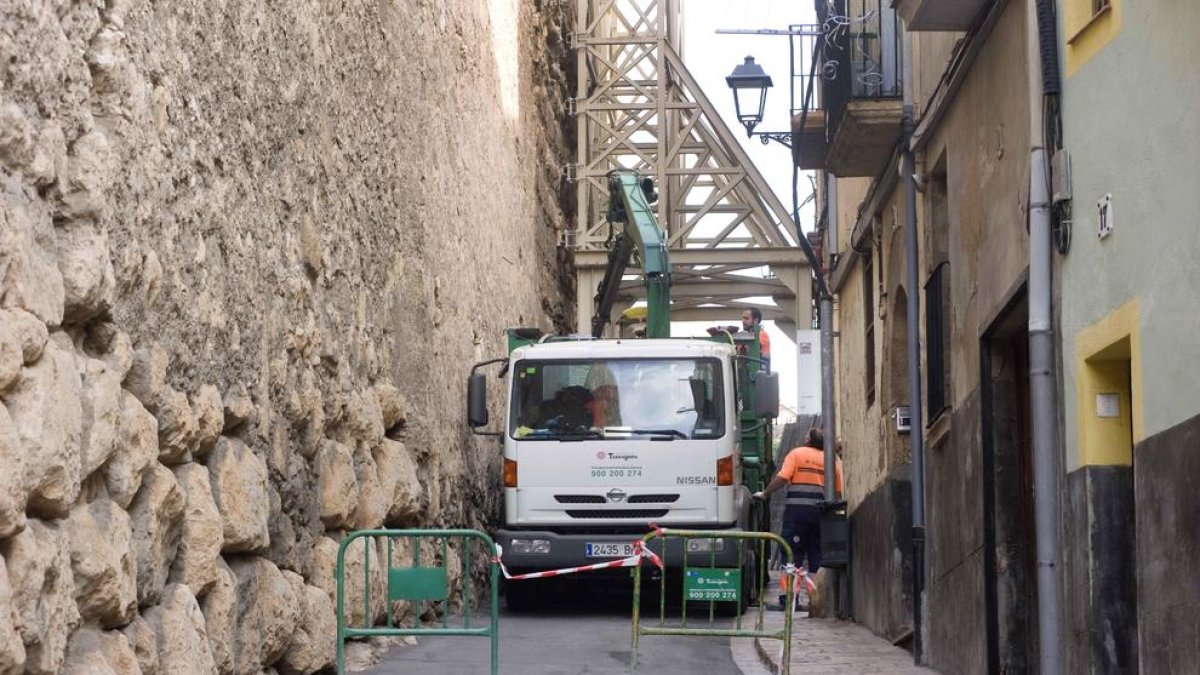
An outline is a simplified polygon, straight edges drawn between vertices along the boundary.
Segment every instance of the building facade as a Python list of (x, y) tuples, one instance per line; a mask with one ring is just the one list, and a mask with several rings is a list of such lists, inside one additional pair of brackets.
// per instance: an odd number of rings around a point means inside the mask
[(1193, 66), (1200, 61), (1200, 4), (1153, 0), (1059, 0), (1064, 77), (1062, 109), (1064, 147), (1071, 160), (1071, 243), (1067, 254), (1059, 257), (1063, 426), (1065, 482), (1064, 505), (1067, 671), (1092, 673), (1192, 671), (1200, 644), (1200, 573), (1194, 559), (1200, 548), (1200, 497), (1192, 486), (1200, 471), (1200, 382), (1195, 364), (1200, 362), (1200, 234), (1196, 229), (1200, 203), (1200, 77)]
[[(1060, 0), (1048, 21), (1058, 29), (1058, 55), (1042, 56), (1035, 3), (1016, 0), (822, 0), (814, 4), (826, 33), (813, 107), (793, 120), (797, 165), (820, 171), (828, 218), (821, 245), (836, 298), (837, 402), (851, 524), (850, 614), (878, 634), (919, 648), (921, 661), (946, 673), (1037, 672), (1040, 655), (1029, 333), (1031, 147), (1048, 145), (1053, 171), (1054, 274), (1053, 299), (1059, 427), (1057, 493), (1060, 497), (1064, 672), (1163, 672), (1183, 672), (1182, 656), (1200, 650), (1194, 618), (1200, 605), (1200, 575), (1185, 552), (1198, 550), (1200, 507), (1188, 482), (1200, 472), (1200, 380), (1186, 364), (1199, 362), (1200, 236), (1196, 234), (1200, 78), (1187, 67), (1200, 56), (1194, 29), (1200, 8), (1163, 0), (1132, 11), (1129, 0)], [(905, 143), (915, 152), (917, 285), (910, 288), (906, 247), (906, 177), (900, 174)], [(924, 446), (924, 561), (914, 554), (912, 441), (920, 433)], [(922, 415), (909, 420), (908, 331), (918, 333)], [(1061, 77), (1061, 96), (1042, 97), (1045, 62)], [(914, 292), (920, 302), (919, 325), (909, 325), (907, 303)], [(904, 128), (905, 105), (912, 105), (912, 136)], [(914, 571), (924, 592), (914, 596)], [(1101, 221), (1112, 233), (1098, 236)]]

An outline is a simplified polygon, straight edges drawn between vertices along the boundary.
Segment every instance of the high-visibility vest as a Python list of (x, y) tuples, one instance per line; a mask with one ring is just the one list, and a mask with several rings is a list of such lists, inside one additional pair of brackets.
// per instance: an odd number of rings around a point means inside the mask
[[(786, 457), (778, 476), (789, 482), (785, 505), (816, 506), (825, 501), (825, 456), (823, 450), (802, 445), (790, 451)], [(835, 468), (835, 487), (838, 494), (842, 492), (842, 480), (840, 463)]]
[(765, 327), (759, 326), (759, 332), (760, 350), (762, 358), (769, 358), (771, 349), (769, 336), (766, 331)]

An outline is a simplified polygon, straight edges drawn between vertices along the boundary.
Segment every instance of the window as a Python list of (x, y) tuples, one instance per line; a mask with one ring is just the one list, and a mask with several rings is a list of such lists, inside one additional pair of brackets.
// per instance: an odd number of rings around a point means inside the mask
[(950, 219), (948, 186), (944, 155), (934, 170), (929, 190), (930, 217), (929, 222), (929, 240), (930, 260), (934, 266), (925, 287), (925, 309), (926, 381), (928, 419), (931, 424), (943, 412), (950, 407), (950, 326), (951, 322), (949, 245)]
[(863, 256), (862, 271), (864, 322), (864, 360), (866, 403), (868, 408), (875, 402), (876, 365), (875, 360), (875, 310), (873, 260), (872, 250), (868, 249)]
[(943, 263), (937, 267), (929, 279), (925, 288), (926, 316), (926, 358), (928, 419), (932, 422), (949, 407), (948, 394), (949, 372), (949, 350), (948, 291), (949, 263)]
[(724, 402), (721, 365), (717, 359), (617, 359), (537, 361), (523, 360), (516, 363), (513, 370), (515, 380), (509, 433), (522, 440), (553, 440), (569, 437), (573, 440), (591, 437), (618, 440), (661, 434), (678, 438), (717, 438), (724, 435)]

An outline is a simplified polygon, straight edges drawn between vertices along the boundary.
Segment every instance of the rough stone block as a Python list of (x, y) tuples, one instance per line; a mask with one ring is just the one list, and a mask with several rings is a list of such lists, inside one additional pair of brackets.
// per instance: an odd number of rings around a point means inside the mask
[(354, 454), (355, 477), (359, 490), (358, 502), (355, 512), (355, 529), (376, 529), (382, 526), (389, 509), (392, 495), (384, 493), (379, 477), (379, 470), (373, 457), (367, 446), (361, 444)]
[(335, 573), (338, 542), (328, 536), (319, 536), (314, 538), (312, 546), (312, 553), (305, 576), (308, 583), (319, 588), (324, 591), (331, 601), (336, 602), (336, 594)]
[(238, 638), (234, 644), (235, 673), (256, 673), (280, 660), (290, 646), (300, 613), (299, 602), (283, 573), (266, 559), (254, 557), (233, 561), (231, 568), (237, 580), (238, 610), (237, 632)]
[(137, 657), (128, 639), (123, 633), (116, 631), (108, 631), (99, 634), (99, 647), (108, 665), (118, 675), (141, 675), (141, 670)]
[(224, 415), (224, 431), (232, 431), (245, 424), (251, 419), (254, 413), (254, 406), (253, 401), (244, 385), (239, 383), (227, 391), (223, 399)]
[(283, 572), (291, 587), (299, 608), (299, 616), (290, 646), (277, 666), (279, 671), (287, 675), (301, 674), (306, 675), (332, 666), (335, 655), (335, 643), (325, 636), (336, 635), (336, 615), (333, 604), (328, 595), (318, 587), (305, 585), (303, 578), (293, 572)]
[(169, 466), (181, 464), (191, 460), (193, 450), (197, 447), (198, 422), (186, 394), (169, 387), (164, 389), (155, 412), (158, 423), (159, 447), (159, 461)]
[(169, 364), (169, 355), (162, 347), (139, 348), (134, 354), (132, 364), (124, 382), (125, 387), (150, 411), (155, 411), (166, 386), (166, 371)]
[(12, 607), (14, 624), (24, 643), (26, 652), (25, 672), (40, 675), (58, 674), (63, 665), (68, 638), (81, 621), (76, 604), (69, 545), (66, 534), (58, 525), (30, 519), (25, 530), (0, 544), (0, 553), (6, 562), (12, 590)]
[(16, 383), (24, 363), (22, 349), (21, 338), (16, 326), (5, 321), (7, 312), (0, 310), (0, 393), (6, 390)]
[(24, 365), (30, 365), (39, 359), (48, 340), (49, 334), (46, 324), (36, 316), (26, 311), (19, 309), (0, 309), (0, 323), (7, 325), (17, 334), (20, 344)]
[(252, 552), (265, 550), (269, 545), (269, 521), (270, 509), (267, 468), (264, 462), (239, 440), (222, 436), (207, 460), (214, 499), (223, 521), (223, 552)]
[(16, 620), (14, 609), (12, 587), (10, 583), (6, 560), (0, 556), (0, 672), (5, 674), (22, 672), (26, 657), (25, 648), (22, 639), (15, 626)]
[(214, 385), (204, 385), (199, 390), (192, 402), (192, 408), (197, 420), (196, 448), (194, 452), (197, 457), (203, 458), (213, 449), (224, 427), (224, 418), (223, 403), (219, 392)]
[(161, 603), (147, 610), (145, 616), (147, 622), (153, 629), (157, 644), (158, 672), (164, 675), (198, 675), (213, 674), (217, 673), (209, 646), (204, 617), (195, 598), (183, 584), (172, 584), (163, 591)]
[(218, 562), (223, 539), (223, 522), (212, 494), (209, 472), (202, 466), (192, 462), (174, 468), (173, 472), (185, 496), (185, 510), (183, 519), (181, 543), (170, 576), (172, 582), (186, 584), (195, 596), (202, 597), (218, 579)]
[(406, 424), (408, 405), (406, 399), (394, 385), (388, 384), (376, 384), (374, 390), (380, 404), (384, 427), (389, 433), (398, 427), (402, 427)]
[(137, 564), (137, 584), (139, 605), (143, 607), (151, 605), (158, 601), (166, 584), (172, 563), (179, 548), (182, 536), (182, 523), (185, 510), (185, 497), (173, 473), (163, 465), (155, 464), (146, 475), (130, 509), (134, 534), (134, 546)]
[(404, 444), (384, 438), (372, 451), (379, 471), (380, 482), (386, 494), (391, 494), (386, 521), (389, 525), (410, 525), (416, 522), (421, 510), (422, 486), (417, 475), (417, 466), (411, 454)]
[(35, 147), (33, 160), (28, 170), (35, 184), (39, 186), (47, 186), (52, 184), (61, 176), (65, 175), (67, 163), (67, 145), (62, 127), (57, 120), (52, 119), (43, 122)]
[(216, 668), (221, 675), (231, 675), (234, 671), (234, 646), (236, 638), (238, 607), (237, 579), (223, 559), (217, 558), (217, 580), (201, 601), (201, 608), (204, 615), (210, 649)]
[(0, 164), (18, 172), (34, 161), (35, 129), (21, 109), (15, 103), (7, 102), (0, 106)]
[(104, 632), (89, 628), (81, 628), (72, 635), (68, 644), (67, 654), (63, 672), (67, 675), (141, 675), (141, 670), (133, 649), (125, 635), (119, 632)]
[(126, 627), (121, 631), (128, 641), (133, 650), (142, 675), (154, 675), (159, 672), (158, 667), (159, 663), (156, 637), (153, 629), (144, 617), (138, 616)]
[(145, 475), (155, 463), (158, 454), (157, 437), (157, 421), (132, 393), (124, 391), (121, 400), (121, 419), (118, 437), (117, 449), (104, 468), (104, 479), (111, 498), (123, 508), (127, 508), (137, 493)]
[(133, 359), (133, 351), (130, 336), (126, 333), (118, 329), (112, 322), (97, 321), (88, 325), (83, 342), (83, 346), (88, 355), (101, 360), (108, 366), (109, 370), (116, 374), (118, 381), (124, 381), (132, 365)]
[(80, 475), (85, 478), (103, 466), (116, 451), (122, 414), (121, 403), (124, 393), (121, 388), (121, 378), (103, 362), (95, 359), (82, 360), (82, 388), (81, 409), (82, 415), (81, 466)]
[(384, 419), (378, 396), (373, 388), (369, 388), (350, 396), (347, 413), (347, 426), (352, 438), (370, 445), (376, 443), (384, 437)]
[(69, 539), (76, 600), (81, 616), (106, 628), (124, 626), (136, 616), (137, 605), (136, 570), (131, 538), (133, 529), (128, 514), (108, 498), (102, 497), (89, 504), (77, 504), (64, 524)]
[(51, 342), (47, 344), (43, 358), (24, 370), (18, 384), (4, 399), (18, 433), (24, 453), (24, 478), (29, 491), (28, 510), (34, 515), (50, 518), (65, 517), (78, 496), (80, 488), (80, 456), (82, 429), (81, 386), (74, 355)]
[(48, 215), (36, 220), (23, 205), (13, 202), (12, 198), (0, 197), (0, 307), (23, 310), (31, 314), (44, 324), (53, 327), (61, 326), (64, 310), (64, 293), (63, 280), (53, 257), (53, 227)]
[(65, 179), (62, 183), (62, 196), (59, 213), (68, 220), (101, 215), (105, 201), (106, 193), (110, 187), (116, 170), (116, 157), (104, 132), (97, 127), (86, 133), (74, 142), (70, 149)]
[(90, 222), (80, 222), (56, 228), (58, 267), (63, 279), (64, 293), (64, 325), (83, 324), (112, 309), (116, 283), (112, 264), (110, 259), (107, 233)]
[(100, 636), (99, 631), (91, 628), (81, 628), (72, 634), (67, 645), (67, 651), (62, 675), (122, 675), (108, 663), (101, 648)]
[(346, 446), (331, 440), (326, 443), (316, 458), (316, 470), (318, 481), (318, 495), (320, 503), (320, 517), (327, 528), (346, 528), (353, 527), (359, 494), (355, 471), (353, 454)]
[(28, 494), (23, 468), (24, 454), (16, 428), (4, 404), (0, 402), (0, 467), (5, 467), (0, 473), (0, 538), (8, 537), (24, 528), (26, 521), (25, 510)]

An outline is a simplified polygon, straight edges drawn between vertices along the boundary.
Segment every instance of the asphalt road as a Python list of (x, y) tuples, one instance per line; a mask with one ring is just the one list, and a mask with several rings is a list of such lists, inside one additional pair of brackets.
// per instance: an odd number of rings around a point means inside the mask
[[(575, 589), (557, 594), (531, 613), (512, 613), (502, 608), (500, 620), (500, 672), (524, 675), (567, 675), (628, 673), (631, 649), (630, 595), (628, 588), (598, 590)], [(417, 647), (392, 649), (376, 667), (364, 672), (374, 675), (417, 673), (433, 675), (461, 675), (489, 672), (489, 641), (483, 638), (421, 638)], [(639, 649), (639, 673), (659, 675), (743, 674), (736, 664), (729, 638), (688, 637), (643, 637)], [(689, 614), (697, 621), (707, 623), (707, 615)], [(748, 668), (745, 672), (761, 672), (756, 668)]]

